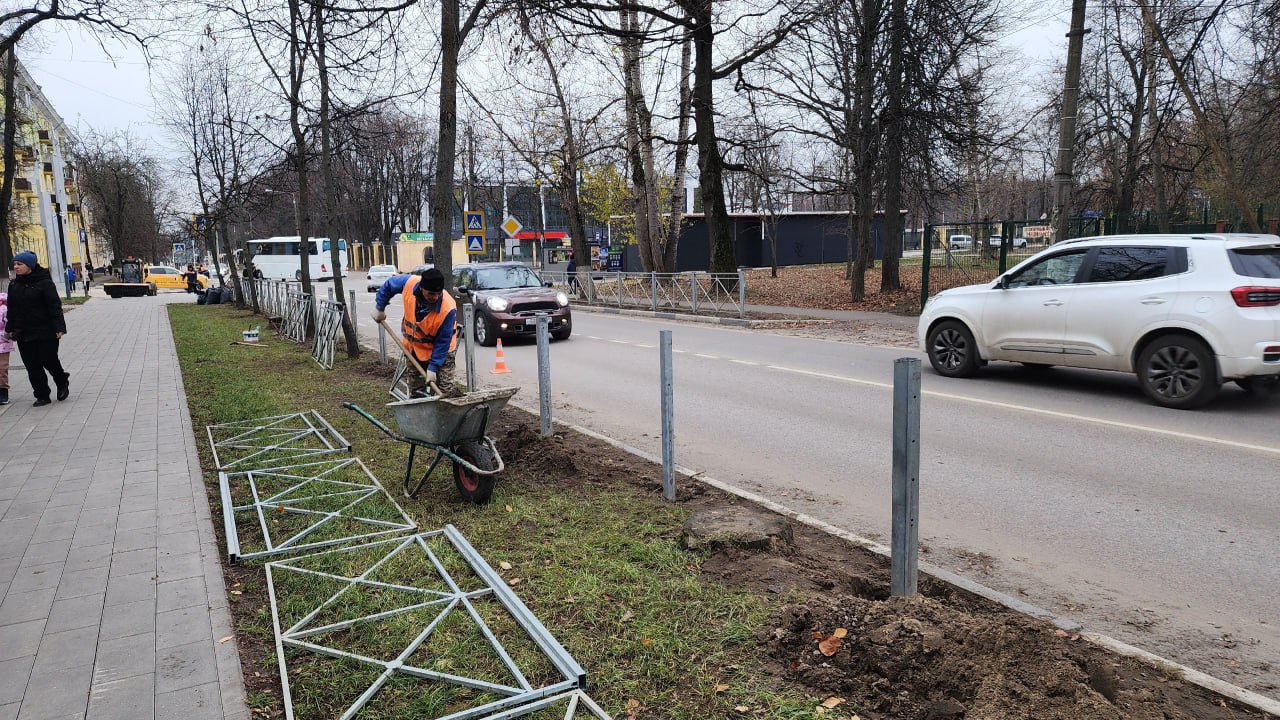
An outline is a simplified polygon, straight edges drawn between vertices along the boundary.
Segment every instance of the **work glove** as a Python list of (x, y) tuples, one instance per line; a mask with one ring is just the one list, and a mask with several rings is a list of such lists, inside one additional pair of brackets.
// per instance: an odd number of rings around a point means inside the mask
[(386, 315), (385, 311), (375, 308), (371, 311), (371, 318), (377, 323), (381, 323), (386, 319)]
[(427, 370), (426, 375), (426, 379), (428, 383), (432, 383), (436, 382), (437, 376), (436, 371), (431, 370)]

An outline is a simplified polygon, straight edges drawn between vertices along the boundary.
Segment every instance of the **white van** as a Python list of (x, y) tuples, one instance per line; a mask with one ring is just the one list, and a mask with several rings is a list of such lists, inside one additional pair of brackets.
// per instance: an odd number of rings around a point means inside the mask
[(971, 250), (974, 246), (974, 241), (972, 235), (962, 234), (954, 234), (949, 237), (948, 241), (950, 250)]

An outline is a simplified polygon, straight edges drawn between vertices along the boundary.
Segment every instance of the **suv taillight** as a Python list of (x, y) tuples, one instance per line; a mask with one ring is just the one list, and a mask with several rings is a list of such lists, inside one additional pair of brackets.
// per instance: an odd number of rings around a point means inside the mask
[(327, 272), (327, 270), (325, 264), (322, 263), (321, 268), (321, 272)]
[(1276, 306), (1280, 305), (1280, 288), (1272, 287), (1246, 286), (1232, 289), (1231, 294), (1236, 304), (1241, 307), (1255, 307)]

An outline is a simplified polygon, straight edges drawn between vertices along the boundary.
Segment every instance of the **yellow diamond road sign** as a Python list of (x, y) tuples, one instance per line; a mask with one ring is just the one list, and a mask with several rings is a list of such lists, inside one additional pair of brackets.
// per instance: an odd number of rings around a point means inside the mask
[(518, 232), (524, 227), (517, 219), (512, 216), (508, 216), (504, 222), (500, 226), (509, 237), (515, 237)]

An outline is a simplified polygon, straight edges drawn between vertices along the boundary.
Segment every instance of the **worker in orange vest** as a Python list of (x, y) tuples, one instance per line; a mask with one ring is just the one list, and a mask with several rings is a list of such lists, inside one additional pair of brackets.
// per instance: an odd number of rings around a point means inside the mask
[(428, 383), (435, 382), (445, 395), (454, 394), (454, 373), (455, 365), (457, 312), (455, 299), (444, 291), (444, 279), (442, 273), (433, 267), (416, 274), (401, 274), (387, 279), (378, 290), (371, 316), (375, 322), (382, 323), (386, 317), (385, 308), (397, 293), (403, 296), (404, 312), (401, 330), (403, 345), (426, 370), (426, 378), (417, 373), (406, 373), (406, 378), (413, 393), (424, 394)]

